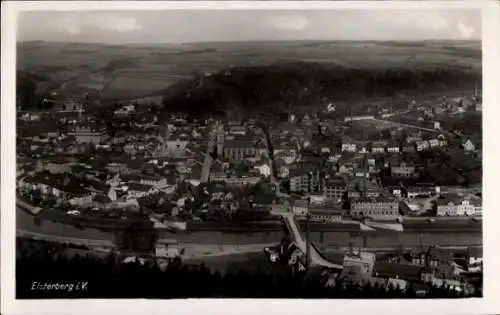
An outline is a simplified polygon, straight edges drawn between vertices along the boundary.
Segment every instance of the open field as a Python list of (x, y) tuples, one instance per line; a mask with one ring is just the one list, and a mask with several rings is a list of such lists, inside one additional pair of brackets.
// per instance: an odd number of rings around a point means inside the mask
[(272, 64), (277, 62), (298, 61), (324, 63), (331, 63), (350, 68), (383, 68), (400, 67), (412, 69), (432, 68), (439, 67), (479, 71), (481, 67), (481, 51), (480, 42), (453, 41), (437, 42), (352, 42), (338, 41), (328, 42), (306, 41), (286, 41), (282, 42), (239, 42), (110, 46), (112, 45), (39, 42), (25, 42), (18, 45), (18, 69), (45, 76), (46, 80), (37, 86), (38, 93), (56, 89), (61, 93), (74, 93), (80, 89), (94, 89), (102, 92), (102, 97), (110, 99), (129, 99), (135, 97), (144, 97), (157, 94), (172, 84), (205, 72), (213, 73), (232, 66), (244, 66)]

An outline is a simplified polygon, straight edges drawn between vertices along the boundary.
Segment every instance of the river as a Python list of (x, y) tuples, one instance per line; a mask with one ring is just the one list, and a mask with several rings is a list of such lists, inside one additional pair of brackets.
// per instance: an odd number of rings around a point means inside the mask
[[(416, 247), (422, 245), (457, 246), (482, 245), (482, 231), (446, 231), (420, 232), (416, 231), (406, 232), (385, 231), (367, 232), (356, 233), (328, 231), (329, 232), (311, 232), (310, 236), (312, 241), (322, 247), (346, 247), (351, 243), (355, 246), (362, 246), (364, 237), (366, 234), (366, 248), (396, 247), (400, 246), (409, 247)], [(285, 234), (281, 231), (243, 232), (238, 233), (230, 232), (210, 231), (178, 232), (160, 231), (160, 237), (178, 240), (182, 244), (260, 244), (278, 243)], [(83, 239), (115, 241), (115, 233), (102, 231), (94, 228), (79, 229), (73, 226), (61, 223), (46, 221), (42, 221), (40, 225), (35, 224), (33, 216), (18, 208), (16, 214), (17, 230), (43, 234), (55, 237), (59, 236)]]

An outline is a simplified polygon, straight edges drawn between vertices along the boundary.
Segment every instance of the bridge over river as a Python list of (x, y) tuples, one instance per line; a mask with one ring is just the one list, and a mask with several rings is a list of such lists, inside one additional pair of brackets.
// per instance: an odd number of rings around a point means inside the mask
[[(317, 245), (323, 252), (318, 253), (319, 257), (323, 253), (327, 254), (327, 250), (332, 250), (347, 247), (352, 243), (356, 246), (362, 246), (365, 234), (367, 239), (364, 245), (367, 250), (375, 250), (379, 248), (396, 248), (400, 246), (407, 248), (413, 248), (432, 244), (443, 247), (450, 246), (476, 246), (482, 244), (482, 229), (467, 230), (461, 229), (439, 229), (431, 230), (419, 225), (414, 228), (403, 232), (389, 231), (365, 231), (357, 232), (341, 231), (337, 228), (317, 230), (312, 228), (309, 235), (312, 244)], [(37, 224), (34, 216), (18, 206), (16, 210), (16, 228), (18, 236), (66, 242), (85, 245), (108, 246), (115, 243), (116, 236), (114, 232), (87, 227), (83, 229), (67, 224), (43, 219)], [(204, 230), (194, 231), (160, 231), (160, 237), (168, 239), (177, 239), (182, 247), (193, 246), (197, 244), (208, 245), (228, 245), (261, 244), (264, 248), (264, 244), (279, 243), (284, 233), (281, 229), (267, 230), (234, 233), (230, 231)], [(285, 226), (298, 241), (297, 245), (302, 246), (302, 250), (306, 250), (304, 241), (300, 233), (300, 229), (296, 224), (294, 218), (290, 217), (288, 222), (296, 225)], [(313, 254), (317, 262), (328, 265)]]
[[(304, 253), (306, 253), (308, 244), (307, 243), (302, 236), (293, 214), (289, 213), (283, 213), (282, 216), (284, 222), (293, 240), (296, 244), (299, 249)], [(343, 266), (329, 261), (324, 258), (319, 252), (316, 247), (310, 245), (310, 251), (311, 265), (319, 266), (334, 269), (342, 269)]]

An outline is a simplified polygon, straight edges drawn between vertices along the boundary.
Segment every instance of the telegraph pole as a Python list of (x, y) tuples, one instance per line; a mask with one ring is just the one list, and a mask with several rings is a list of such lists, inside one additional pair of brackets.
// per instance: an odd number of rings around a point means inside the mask
[(308, 270), (309, 268), (311, 259), (310, 258), (311, 253), (310, 242), (310, 236), (309, 225), (310, 215), (309, 211), (306, 215), (306, 269)]

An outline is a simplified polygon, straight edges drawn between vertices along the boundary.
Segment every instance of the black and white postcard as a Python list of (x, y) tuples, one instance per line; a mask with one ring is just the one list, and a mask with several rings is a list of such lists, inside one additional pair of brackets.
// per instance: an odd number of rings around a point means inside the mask
[(251, 313), (272, 312), (383, 313), (390, 309), (406, 314), (497, 312), (499, 304), (493, 304), (498, 277), (498, 169), (498, 71), (498, 5), (493, 2), (377, 2), (139, 2), (19, 2), (2, 3), (2, 289), (4, 314), (136, 312), (230, 313), (239, 310)]

